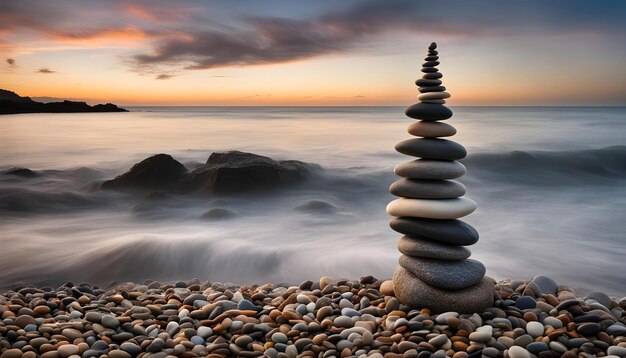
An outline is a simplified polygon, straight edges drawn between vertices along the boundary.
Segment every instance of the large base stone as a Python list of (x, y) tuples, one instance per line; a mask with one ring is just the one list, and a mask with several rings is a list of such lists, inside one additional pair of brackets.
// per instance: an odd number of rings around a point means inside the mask
[(461, 313), (482, 313), (487, 307), (492, 307), (494, 302), (494, 292), (495, 280), (486, 276), (477, 284), (468, 288), (459, 290), (445, 290), (436, 288), (426, 284), (404, 268), (398, 267), (395, 272), (393, 277), (394, 289), (396, 297), (404, 304), (418, 309), (425, 308), (430, 309), (432, 313), (440, 313), (449, 311), (453, 311)]

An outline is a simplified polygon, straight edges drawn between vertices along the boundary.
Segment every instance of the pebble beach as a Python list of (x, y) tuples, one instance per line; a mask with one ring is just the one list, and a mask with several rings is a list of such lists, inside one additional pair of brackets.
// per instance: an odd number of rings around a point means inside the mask
[(153, 357), (419, 357), (547, 358), (552, 357), (626, 357), (626, 298), (614, 298), (600, 292), (592, 292), (583, 297), (577, 296), (573, 289), (559, 285), (544, 275), (525, 281), (502, 280), (495, 285), (495, 304), (477, 315), (446, 312), (435, 314), (427, 309), (418, 310), (402, 305), (394, 295), (392, 283), (369, 276), (357, 280), (334, 280), (328, 277), (295, 285), (277, 284), (239, 286), (228, 283), (192, 281), (171, 283), (154, 282), (112, 284), (108, 287), (66, 283), (57, 288), (22, 287), (0, 293), (0, 358)]

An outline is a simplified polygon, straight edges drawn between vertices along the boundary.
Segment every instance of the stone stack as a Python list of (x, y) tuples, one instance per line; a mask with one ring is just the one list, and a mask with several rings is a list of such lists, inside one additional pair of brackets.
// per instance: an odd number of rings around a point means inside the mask
[(476, 209), (476, 202), (464, 197), (466, 189), (464, 185), (453, 180), (465, 174), (466, 168), (456, 160), (464, 158), (467, 153), (463, 146), (453, 141), (440, 138), (453, 136), (457, 131), (454, 127), (442, 122), (452, 116), (452, 111), (444, 105), (445, 99), (450, 97), (442, 83), (442, 75), (435, 66), (440, 65), (436, 43), (432, 43), (422, 68), (423, 76), (415, 82), (421, 94), (417, 97), (420, 102), (409, 107), (405, 113), (408, 117), (419, 120), (408, 127), (409, 134), (420, 138), (410, 139), (397, 144), (395, 148), (399, 153), (420, 158), (398, 165), (394, 172), (403, 178), (393, 183), (390, 188), (391, 193), (402, 198), (392, 201), (387, 207), (388, 214), (397, 217), (390, 222), (392, 229), (405, 235), (399, 241), (398, 248), (402, 255), (393, 279), (395, 293), (402, 303), (417, 308), (428, 308), (436, 312), (452, 311), (463, 312), (479, 312), (493, 304), (494, 280), (485, 277), (485, 267), (478, 261), (469, 259), (470, 251), (465, 247), (478, 241), (478, 233), (472, 226), (458, 219), (471, 213)]

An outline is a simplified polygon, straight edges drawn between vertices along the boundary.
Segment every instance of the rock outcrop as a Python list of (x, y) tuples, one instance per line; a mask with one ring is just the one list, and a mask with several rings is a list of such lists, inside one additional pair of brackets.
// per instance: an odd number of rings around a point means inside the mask
[(220, 153), (212, 153), (205, 164), (190, 172), (179, 162), (167, 154), (161, 154), (150, 157), (135, 165), (127, 172), (115, 178), (102, 183), (101, 189), (129, 189), (160, 190), (165, 192), (186, 193), (198, 192), (216, 194), (233, 194), (268, 191), (287, 187), (304, 181), (312, 168), (311, 164), (291, 160), (283, 161), (276, 161), (268, 157), (237, 151), (231, 151)]

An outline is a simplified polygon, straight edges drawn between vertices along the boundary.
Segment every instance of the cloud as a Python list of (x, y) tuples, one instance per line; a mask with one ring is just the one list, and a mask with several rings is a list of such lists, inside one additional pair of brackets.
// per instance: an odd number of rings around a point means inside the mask
[(6, 61), (9, 65), (15, 65), (16, 62), (15, 59), (11, 58), (7, 58)]
[(187, 69), (208, 69), (237, 66), (245, 66), (282, 63), (353, 51), (371, 49), (371, 38), (396, 32), (406, 32), (424, 36), (471, 38), (501, 37), (534, 34), (546, 35), (576, 32), (609, 33), (615, 34), (617, 29), (626, 29), (620, 16), (615, 15), (615, 9), (608, 11), (612, 5), (626, 9), (625, 3), (598, 4), (586, 1), (574, 4), (566, 0), (515, 2), (505, 2), (486, 0), (473, 2), (457, 1), (446, 3), (433, 2), (426, 6), (419, 2), (406, 0), (392, 1), (364, 1), (344, 11), (327, 11), (313, 17), (282, 18), (262, 16), (243, 17), (240, 26), (220, 26), (213, 23), (211, 27), (199, 26), (186, 31), (184, 36), (167, 37), (155, 42), (149, 52), (135, 55), (132, 59), (139, 66), (176, 66)]
[(57, 72), (52, 70), (51, 70), (48, 68), (41, 68), (35, 72), (38, 72), (36, 73), (47, 74), (52, 74)]
[(168, 74), (160, 74), (156, 76), (155, 79), (160, 80), (165, 80), (170, 79), (175, 76)]

